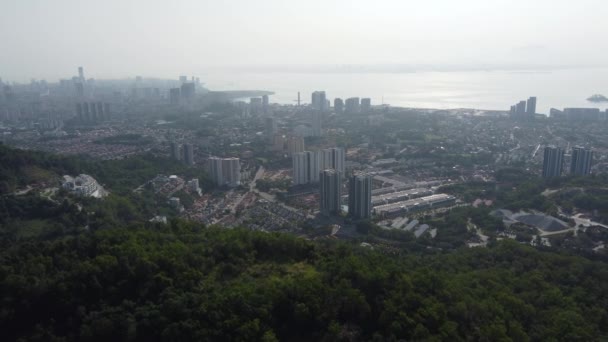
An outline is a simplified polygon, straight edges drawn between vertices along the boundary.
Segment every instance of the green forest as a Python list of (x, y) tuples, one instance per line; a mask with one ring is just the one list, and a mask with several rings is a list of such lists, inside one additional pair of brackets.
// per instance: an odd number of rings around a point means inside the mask
[(171, 224), (113, 228), (50, 240), (19, 242), (1, 251), (0, 282), (2, 304), (0, 323), (6, 340), (175, 341), (201, 340), (224, 341), (306, 341), (411, 340), (548, 341), (552, 340), (583, 341), (597, 340), (608, 333), (608, 264), (579, 257), (540, 251), (507, 240), (489, 248), (462, 249), (452, 253), (391, 256), (349, 244), (330, 241), (313, 242), (287, 235), (207, 227), (174, 220)]
[[(363, 238), (342, 242), (320, 235), (315, 241), (280, 233), (253, 232), (246, 228), (230, 229), (173, 219), (166, 224), (148, 222), (156, 204), (147, 196), (130, 191), (158, 172), (198, 172), (150, 155), (119, 161), (104, 162), (14, 150), (0, 146), (0, 173), (4, 188), (0, 200), (0, 328), (5, 341), (454, 341), (591, 341), (608, 339), (608, 265), (604, 256), (578, 253), (566, 249), (526, 246), (511, 240), (494, 241), (485, 248), (466, 248), (460, 239), (462, 226), (467, 217), (484, 229), (492, 230), (498, 222), (488, 218), (487, 209), (460, 209), (434, 223), (441, 231), (433, 244), (413, 240), (411, 233), (392, 237), (367, 222), (359, 225)], [(10, 192), (36, 182), (56, 182), (59, 174), (91, 173), (115, 192), (103, 200), (75, 198), (66, 193), (52, 200), (35, 193), (15, 195)], [(380, 240), (391, 237), (411, 247), (398, 250), (359, 246), (361, 242), (375, 237)], [(520, 187), (522, 195), (497, 196), (515, 202), (525, 198), (526, 187)], [(492, 189), (468, 189), (485, 193)]]

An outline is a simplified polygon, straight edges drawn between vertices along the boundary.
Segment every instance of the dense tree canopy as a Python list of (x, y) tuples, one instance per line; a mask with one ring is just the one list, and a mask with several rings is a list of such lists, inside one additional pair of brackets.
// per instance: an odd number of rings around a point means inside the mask
[(169, 225), (108, 229), (44, 241), (23, 241), (1, 251), (0, 284), (2, 304), (0, 323), (5, 338), (33, 340), (153, 340), (221, 340), (232, 341), (265, 340), (456, 340), (549, 340), (590, 341), (608, 333), (608, 265), (577, 257), (539, 251), (510, 242), (503, 242), (491, 248), (463, 249), (451, 254), (396, 257), (342, 243), (315, 243), (287, 235), (203, 227), (175, 220)]
[[(95, 165), (91, 172), (102, 182), (107, 179), (117, 191), (102, 200), (61, 195), (52, 198), (36, 193), (0, 196), (0, 329), (3, 340), (38, 341), (207, 341), (328, 341), (467, 340), (492, 341), (599, 340), (608, 336), (608, 264), (598, 254), (584, 258), (556, 249), (535, 249), (513, 241), (491, 242), (488, 248), (461, 248), (471, 233), (466, 227), (474, 225), (487, 232), (502, 230), (502, 222), (489, 216), (489, 208), (459, 208), (429, 220), (438, 230), (435, 243), (424, 243), (425, 235), (417, 239), (409, 232), (384, 230), (368, 222), (358, 222), (359, 240), (374, 242), (375, 249), (332, 240), (311, 241), (284, 234), (205, 226), (173, 219), (168, 225), (147, 222), (156, 209), (152, 197), (130, 191), (160, 170), (170, 170), (174, 163), (149, 155), (121, 161), (101, 162), (0, 148), (0, 175), (8, 190), (27, 185), (42, 175), (74, 174)], [(500, 203), (534, 202), (541, 207), (547, 203), (539, 193), (544, 187), (524, 182), (508, 195), (495, 194)], [(595, 229), (578, 236), (605, 235), (605, 230)], [(604, 191), (584, 192), (603, 202)], [(475, 192), (488, 195), (492, 190), (479, 185)], [(398, 241), (390, 248), (381, 248), (383, 243)], [(573, 199), (581, 207), (587, 198)], [(182, 168), (185, 173), (198, 171)]]

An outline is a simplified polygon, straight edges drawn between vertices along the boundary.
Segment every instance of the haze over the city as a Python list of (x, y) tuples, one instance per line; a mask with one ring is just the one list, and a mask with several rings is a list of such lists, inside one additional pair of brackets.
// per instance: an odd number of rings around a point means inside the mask
[(117, 1), (35, 0), (29, 1), (3, 1), (0, 5), (0, 76), (5, 80), (25, 82), (32, 78), (54, 80), (72, 74), (75, 66), (86, 65), (99, 78), (119, 78), (137, 75), (171, 77), (186, 72), (218, 67), (227, 67), (324, 71), (345, 65), (385, 71), (422, 68), (436, 68), (442, 70), (481, 68), (602, 67), (608, 57), (606, 46), (608, 3), (598, 0), (566, 1), (545, 0), (531, 1), (437, 0), (424, 2), (388, 0), (372, 2), (360, 0), (302, 1), (265, 0), (261, 1), (206, 1), (185, 0), (172, 2), (152, 0)]

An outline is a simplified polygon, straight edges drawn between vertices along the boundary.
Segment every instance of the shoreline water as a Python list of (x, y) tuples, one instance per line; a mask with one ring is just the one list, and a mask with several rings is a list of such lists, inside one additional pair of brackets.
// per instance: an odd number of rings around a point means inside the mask
[(329, 99), (355, 97), (370, 97), (373, 105), (386, 104), (397, 107), (414, 108), (459, 109), (477, 109), (506, 111), (514, 104), (531, 96), (538, 97), (537, 113), (548, 115), (550, 108), (593, 108), (608, 109), (608, 103), (594, 103), (586, 100), (593, 94), (608, 93), (608, 69), (563, 69), (539, 72), (491, 71), (449, 71), (443, 72), (429, 71), (410, 73), (344, 73), (260, 72), (256, 71), (232, 73), (227, 71), (209, 71), (201, 74), (206, 87), (217, 91), (247, 89), (266, 89), (275, 93), (271, 98), (271, 102), (283, 104), (296, 104), (298, 90), (303, 103), (310, 103), (310, 94), (316, 90), (325, 90)]

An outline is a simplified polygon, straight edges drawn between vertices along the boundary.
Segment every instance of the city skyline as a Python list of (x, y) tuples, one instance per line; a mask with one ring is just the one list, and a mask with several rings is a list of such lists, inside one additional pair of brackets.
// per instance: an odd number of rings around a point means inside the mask
[[(53, 80), (58, 79), (75, 65), (84, 63), (97, 70), (98, 77), (106, 79), (126, 77), (130, 75), (157, 75), (164, 77), (181, 73), (185, 70), (201, 70), (205, 68), (238, 68), (324, 70), (344, 66), (367, 66), (383, 69), (407, 65), (420, 68), (432, 66), (451, 69), (518, 68), (524, 67), (605, 66), (608, 52), (598, 48), (596, 42), (603, 40), (603, 32), (608, 31), (605, 20), (608, 4), (598, 0), (582, 0), (574, 6), (569, 1), (504, 1), (489, 3), (479, 0), (467, 0), (456, 3), (444, 0), (425, 3), (414, 3), (391, 0), (381, 1), (373, 6), (361, 0), (296, 4), (273, 0), (257, 2), (239, 1), (235, 4), (185, 0), (169, 8), (159, 1), (96, 1), (83, 3), (69, 0), (51, 2), (6, 2), (0, 5), (0, 40), (4, 42), (3, 50), (10, 52), (0, 55), (0, 77), (21, 82), (37, 77)], [(315, 42), (316, 49), (303, 50), (300, 43)], [(313, 10), (323, 3), (324, 11)], [(45, 63), (40, 63), (39, 56), (45, 56)], [(467, 18), (467, 25), (462, 25), (462, 18)], [(248, 54), (252, 49), (259, 53)]]

